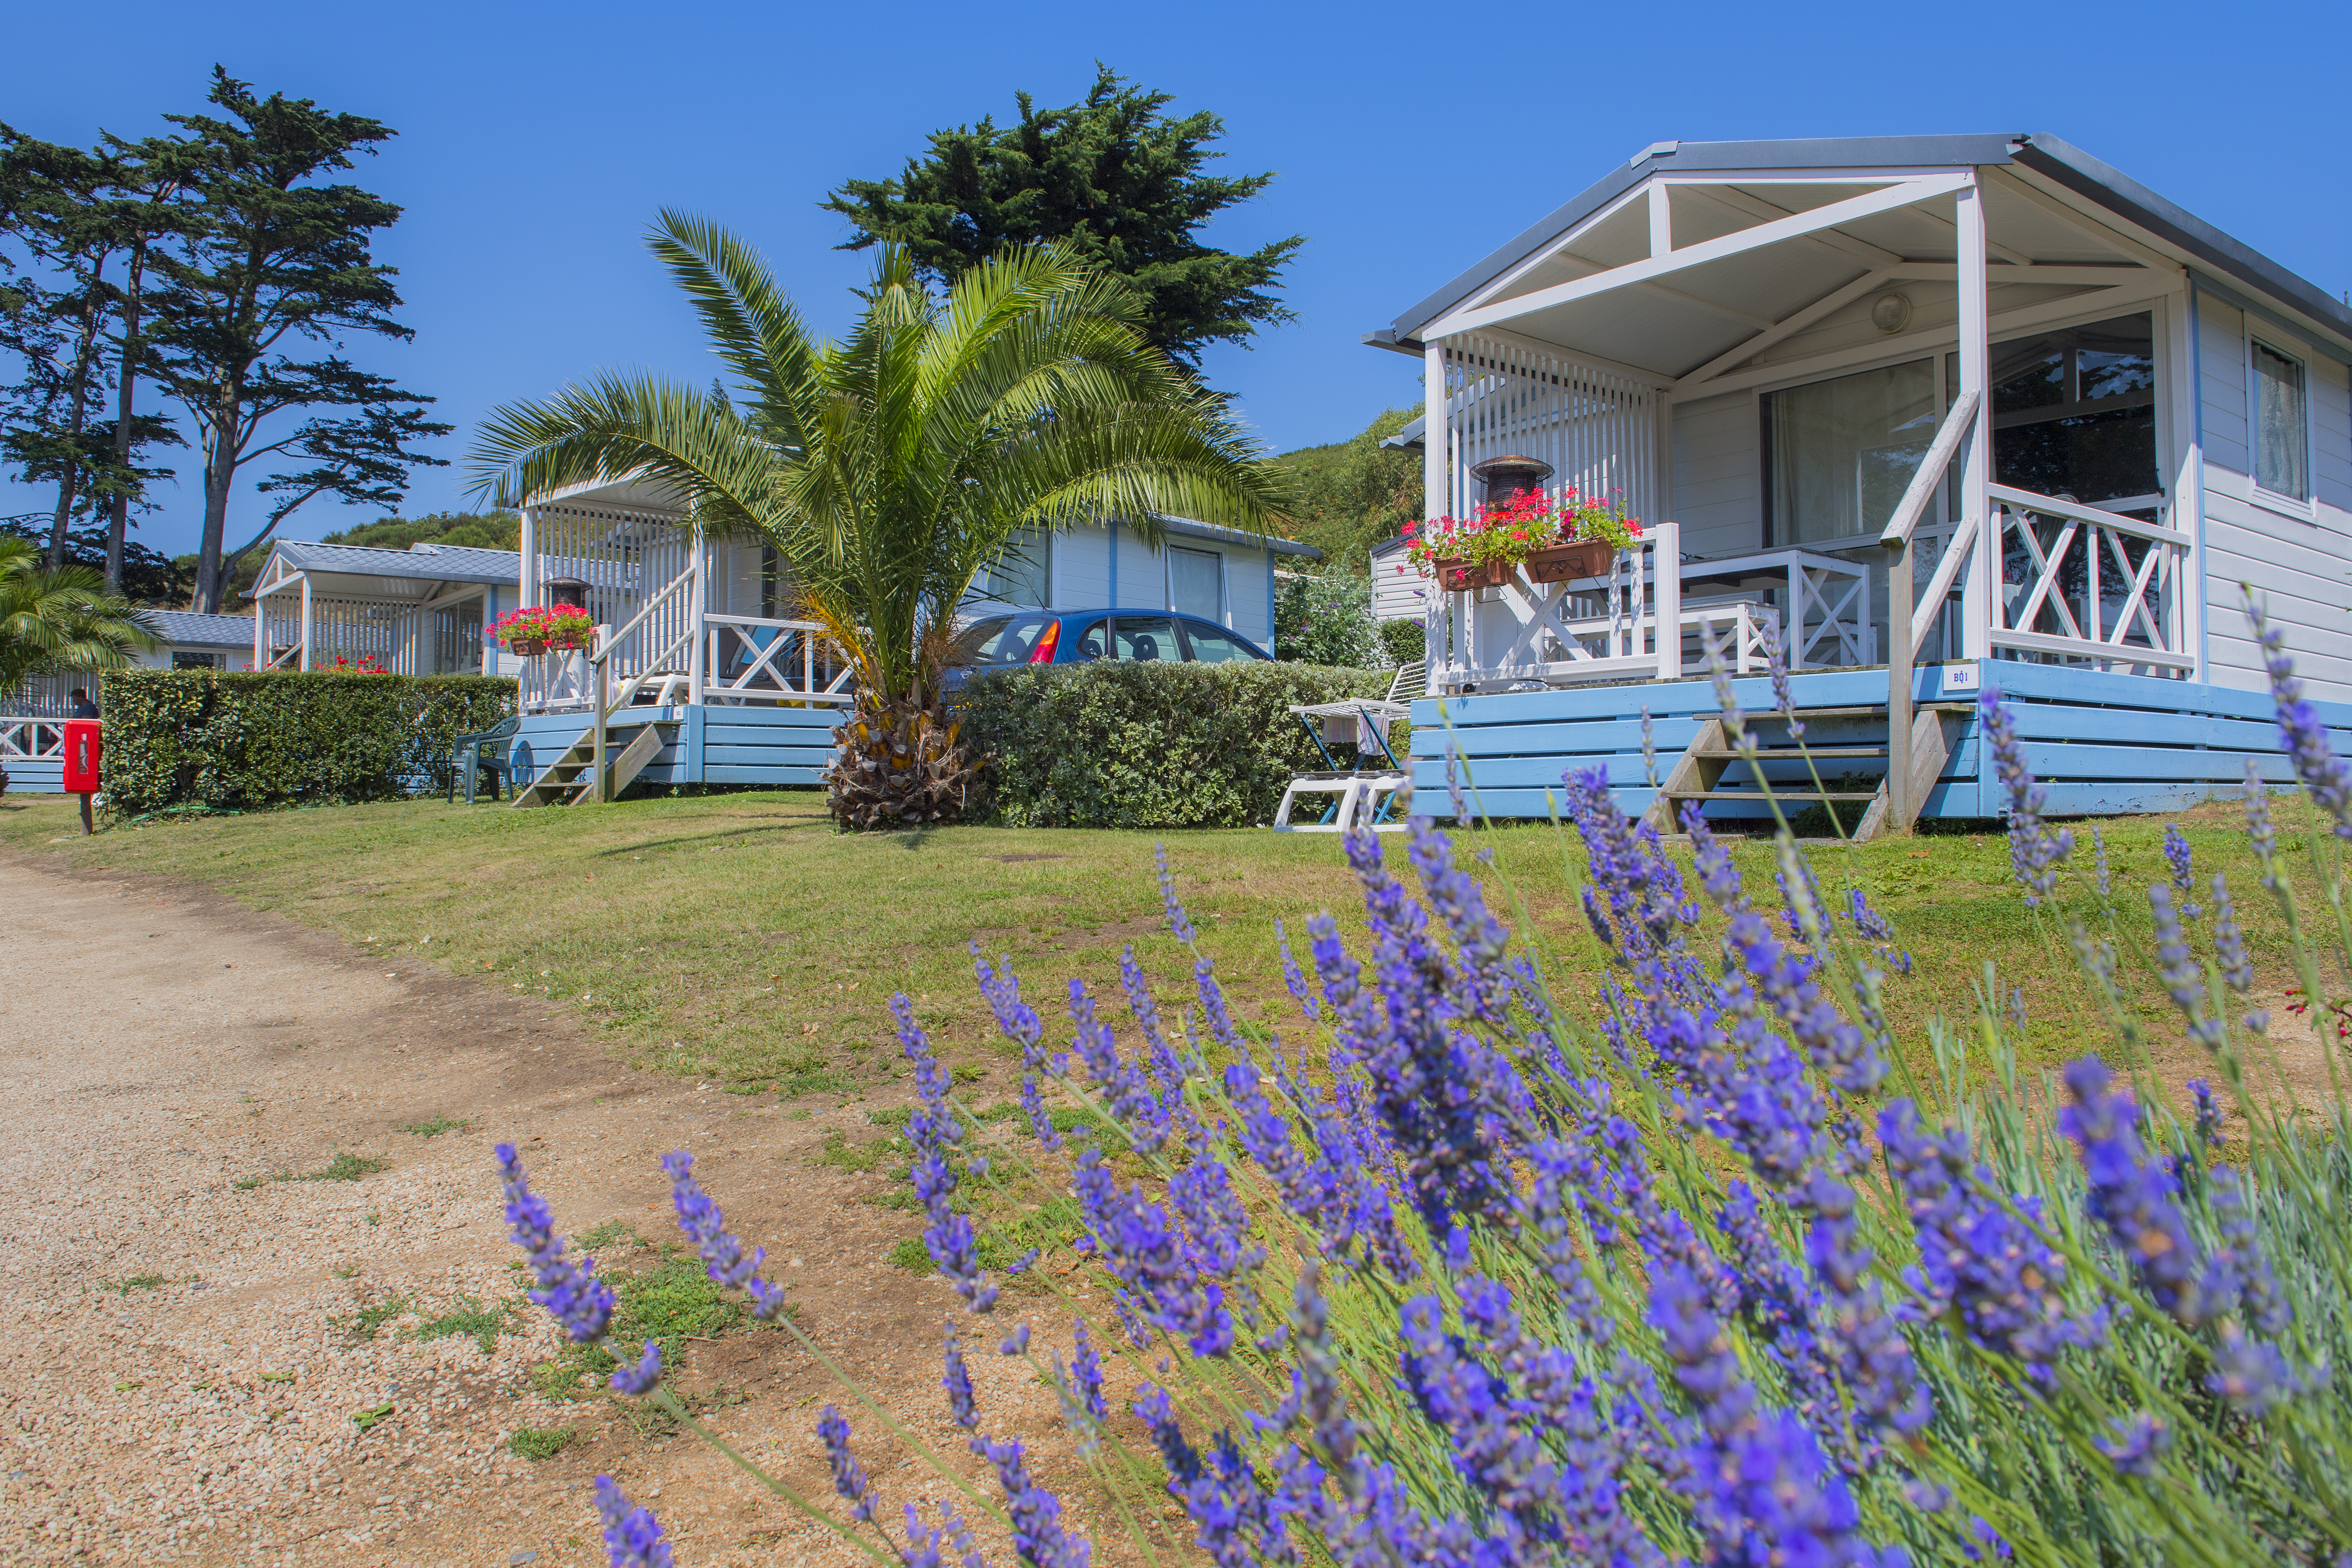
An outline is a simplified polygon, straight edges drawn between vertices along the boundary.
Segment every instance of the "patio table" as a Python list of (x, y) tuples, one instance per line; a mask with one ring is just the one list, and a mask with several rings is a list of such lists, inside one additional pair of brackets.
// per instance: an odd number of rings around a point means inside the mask
[[(1769, 582), (1783, 595), (1780, 606), (1791, 669), (1805, 668), (1815, 649), (1832, 637), (1831, 651), (1843, 657), (1829, 661), (1858, 666), (1875, 663), (1874, 630), (1868, 619), (1868, 567), (1838, 557), (1793, 547), (1707, 560), (1685, 560), (1678, 574), (1684, 587), (1708, 583), (1743, 588)], [(1818, 626), (1809, 626), (1810, 616), (1817, 609), (1821, 616)]]

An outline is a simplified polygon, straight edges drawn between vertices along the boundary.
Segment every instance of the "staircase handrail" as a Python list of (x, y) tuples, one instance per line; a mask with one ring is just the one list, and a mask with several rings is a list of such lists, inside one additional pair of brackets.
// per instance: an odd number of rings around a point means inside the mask
[(1892, 517), (1882, 531), (1879, 542), (1885, 545), (1908, 544), (1976, 412), (1981, 395), (1971, 389), (1952, 404)]
[(2064, 518), (2094, 525), (2148, 542), (2167, 543), (2186, 549), (2194, 542), (2187, 532), (2076, 502), (1996, 484), (1987, 486), (1988, 495), (1996, 500), (2006, 501), (2022, 510)]

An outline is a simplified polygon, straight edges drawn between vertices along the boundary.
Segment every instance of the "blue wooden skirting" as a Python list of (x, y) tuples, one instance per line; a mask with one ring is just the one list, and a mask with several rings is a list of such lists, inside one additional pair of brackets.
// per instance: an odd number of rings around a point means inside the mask
[[(644, 720), (677, 721), (671, 738), (637, 778), (637, 782), (659, 784), (709, 784), (782, 785), (812, 785), (820, 783), (832, 756), (832, 733), (842, 717), (837, 707), (695, 706), (642, 709)], [(519, 771), (518, 789), (562, 756), (587, 728), (583, 714), (560, 713), (525, 717), (517, 738), (530, 748), (531, 771)], [(606, 744), (615, 753), (634, 737), (637, 725), (627, 719), (616, 719)]]
[[(2235, 790), (2251, 759), (2269, 783), (2293, 784), (2293, 767), (2278, 749), (2273, 704), (2268, 692), (1999, 659), (1975, 667), (1982, 683), (2004, 692), (2034, 774), (2045, 783), (2053, 815), (2095, 816), (2171, 811)], [(1482, 811), (1496, 817), (1547, 817), (1566, 772), (1603, 768), (1621, 808), (1637, 815), (1654, 798), (1643, 761), (1641, 709), (1647, 704), (1661, 778), (1718, 706), (1712, 682), (1702, 679), (1423, 700), (1413, 704), (1412, 780), (1423, 801), (1444, 800), (1447, 746), (1461, 757)], [(1922, 804), (1923, 816), (1966, 818), (2000, 816), (2006, 798), (1972, 710), (1941, 775)], [(1885, 703), (1887, 676), (1881, 670), (1803, 672), (1792, 678), (1799, 707), (1860, 707)], [(1974, 701), (1966, 664), (1916, 670), (1915, 701)], [(1884, 725), (1817, 720), (1805, 740), (1822, 745), (1884, 741)], [(2316, 704), (2339, 754), (2352, 753), (2352, 703)], [(1767, 712), (1776, 705), (1768, 679), (1734, 679), (1735, 698), (1748, 712)], [(1874, 788), (1884, 763), (1827, 761), (1821, 765), (1825, 782), (1850, 769)], [(1803, 763), (1767, 763), (1765, 773), (1775, 784), (1811, 787)], [(1727, 786), (1755, 782), (1742, 763), (1726, 773)], [(1738, 815), (1740, 805), (1711, 807), (1712, 816)]]
[(9, 793), (43, 794), (61, 794), (62, 760), (58, 758), (31, 759), (10, 758), (4, 764), (7, 776)]

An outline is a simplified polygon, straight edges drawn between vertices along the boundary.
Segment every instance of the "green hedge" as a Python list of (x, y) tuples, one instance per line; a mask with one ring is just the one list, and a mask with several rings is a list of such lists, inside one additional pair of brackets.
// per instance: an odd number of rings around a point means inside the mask
[(101, 776), (110, 803), (118, 811), (137, 813), (190, 805), (232, 809), (393, 798), (443, 788), (452, 737), (488, 729), (516, 710), (516, 682), (482, 677), (417, 678), (341, 673), (230, 673), (136, 669), (106, 673), (100, 700), (107, 729)]
[(1019, 668), (976, 677), (962, 695), (966, 736), (994, 762), (971, 818), (1018, 826), (1149, 827), (1250, 826), (1269, 823), (1292, 773), (1325, 765), (1288, 706), (1385, 694), (1391, 673), (1281, 663), (1202, 664), (1107, 661), (1071, 668)]

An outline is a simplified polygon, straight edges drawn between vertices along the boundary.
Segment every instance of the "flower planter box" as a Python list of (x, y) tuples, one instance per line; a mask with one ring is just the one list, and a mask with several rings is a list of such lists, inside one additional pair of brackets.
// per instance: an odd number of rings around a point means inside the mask
[(547, 651), (549, 645), (545, 640), (522, 640), (510, 645), (511, 651), (521, 657), (533, 658), (543, 656)]
[(1522, 565), (1529, 583), (1549, 584), (1601, 576), (1609, 573), (1616, 550), (1604, 540), (1585, 540), (1545, 547), (1530, 553)]
[(1499, 562), (1472, 563), (1461, 558), (1440, 557), (1431, 562), (1442, 590), (1452, 592), (1470, 591), (1484, 587), (1499, 586), (1509, 579), (1511, 569), (1507, 563)]

